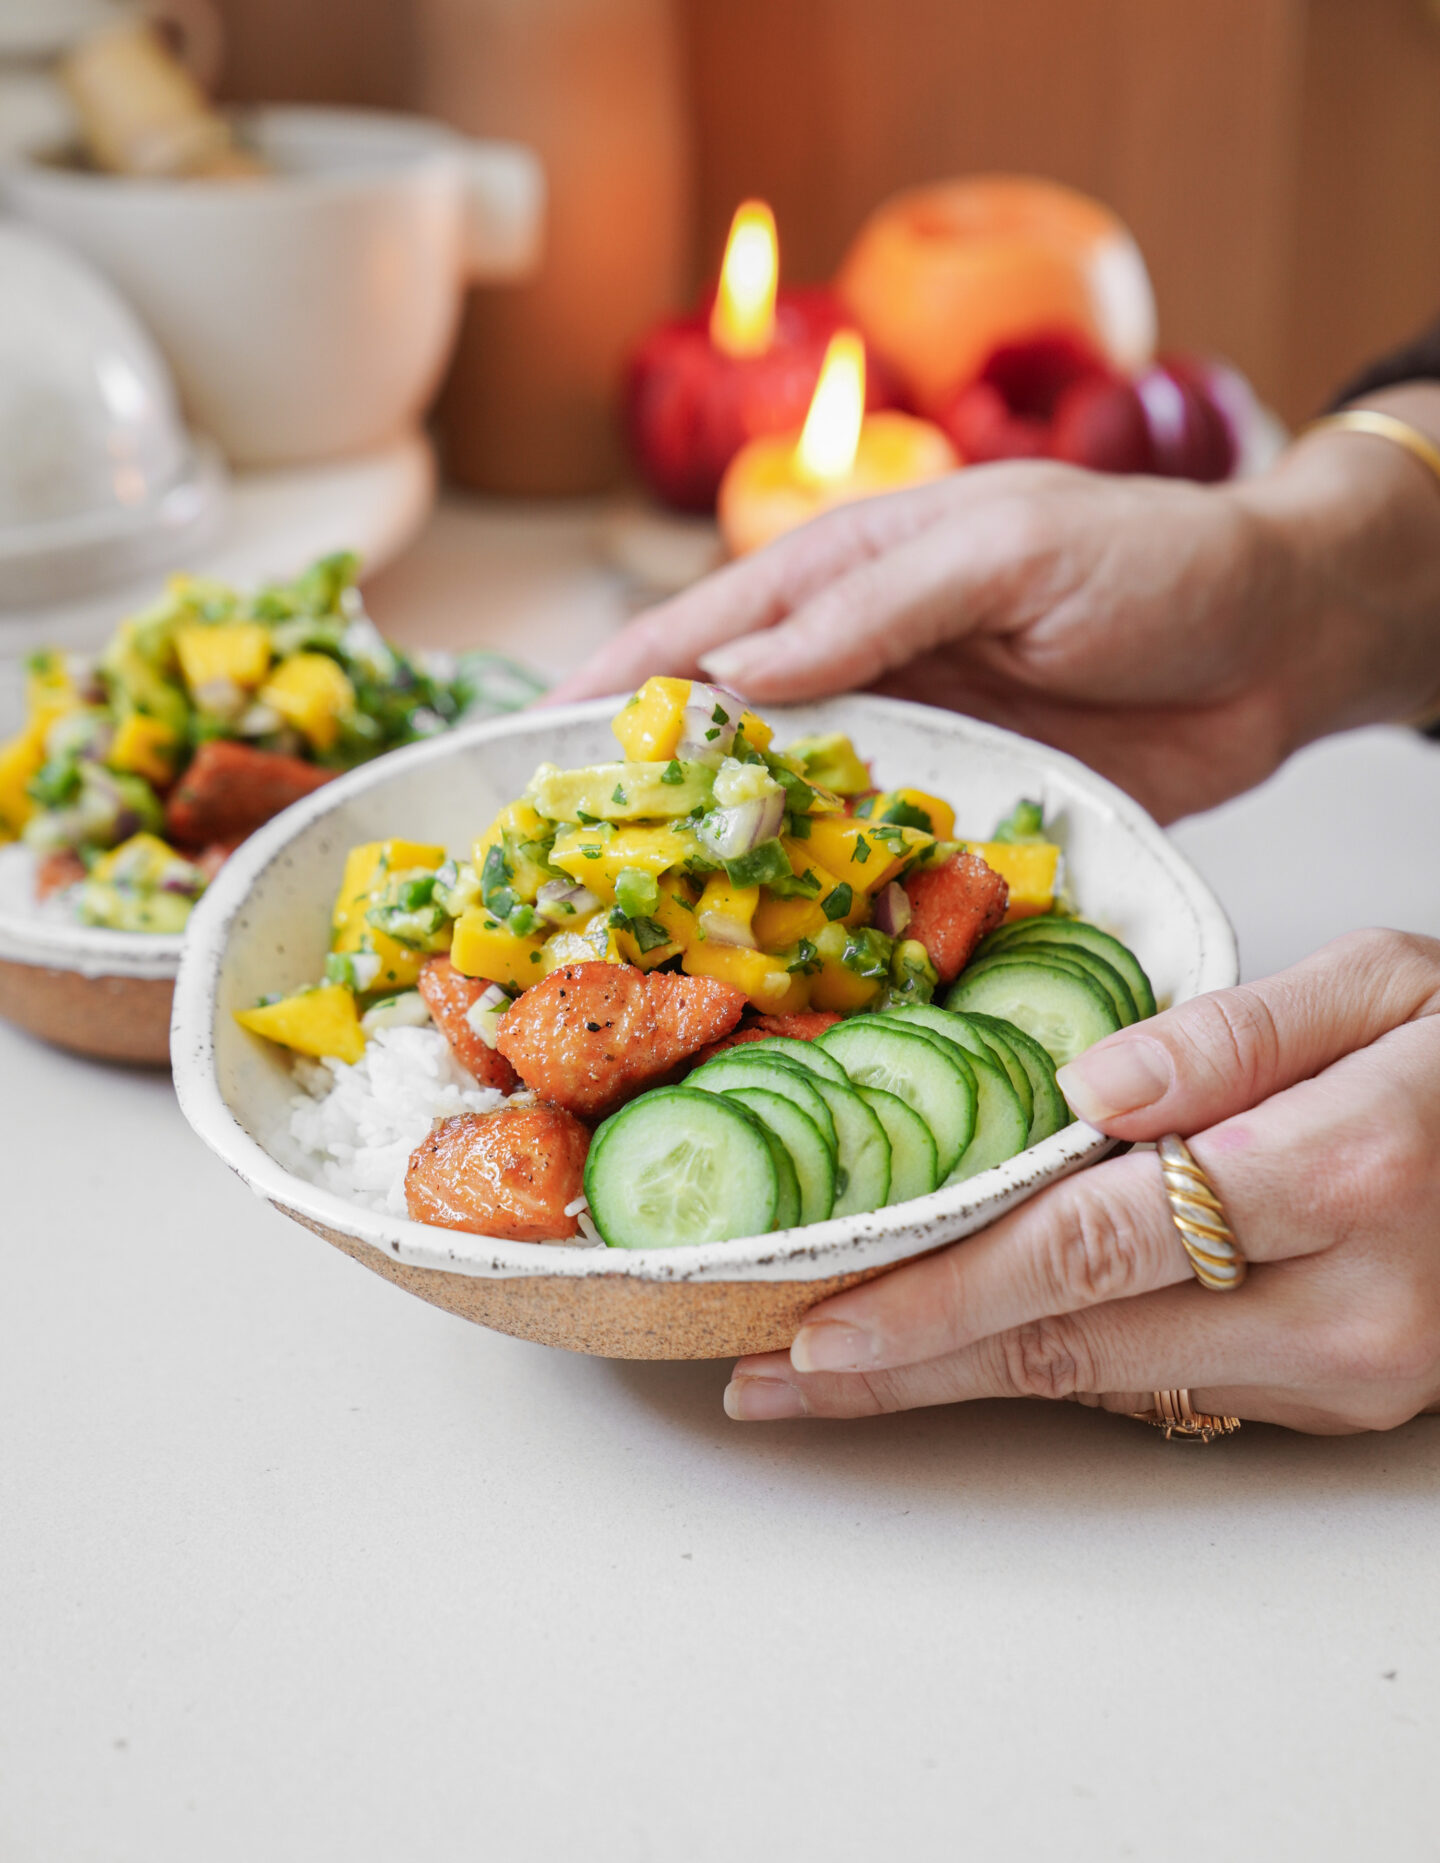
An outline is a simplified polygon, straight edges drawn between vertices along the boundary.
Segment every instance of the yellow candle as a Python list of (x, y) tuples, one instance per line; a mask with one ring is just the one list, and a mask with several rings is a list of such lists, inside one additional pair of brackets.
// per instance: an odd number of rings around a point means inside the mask
[(732, 460), (719, 487), (718, 518), (729, 553), (738, 556), (763, 546), (829, 508), (943, 476), (961, 463), (944, 432), (929, 422), (893, 410), (865, 414), (865, 360), (862, 340), (854, 331), (841, 331), (831, 340), (802, 432), (762, 437), (747, 443)]

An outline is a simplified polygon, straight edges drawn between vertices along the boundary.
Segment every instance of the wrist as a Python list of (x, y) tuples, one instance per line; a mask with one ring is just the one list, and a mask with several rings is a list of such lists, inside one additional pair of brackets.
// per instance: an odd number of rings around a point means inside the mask
[[(1409, 722), (1440, 707), (1440, 480), (1413, 455), (1387, 438), (1323, 428), (1303, 434), (1266, 475), (1231, 487), (1230, 495), (1252, 518), (1271, 566), (1269, 630), (1278, 632), (1283, 648), (1286, 725), (1292, 748), (1329, 732), (1375, 722)], [(1364, 396), (1363, 407), (1392, 414), (1440, 446), (1440, 384), (1414, 383)]]

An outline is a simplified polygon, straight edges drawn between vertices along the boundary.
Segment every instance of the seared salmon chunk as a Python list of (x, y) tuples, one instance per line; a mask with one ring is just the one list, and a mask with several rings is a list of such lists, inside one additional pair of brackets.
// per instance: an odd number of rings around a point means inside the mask
[(416, 986), (458, 1062), (472, 1073), (480, 1085), (508, 1094), (514, 1091), (518, 1080), (509, 1062), (485, 1042), (467, 1019), (468, 1012), (490, 986), (484, 979), (470, 978), (455, 970), (448, 956), (433, 956), (423, 965)]
[(664, 1077), (683, 1060), (732, 1029), (745, 1007), (745, 995), (734, 986), (712, 979), (665, 972), (644, 973), (631, 966), (595, 962), (562, 967), (524, 993), (501, 1020), (498, 1047), (523, 1081), (546, 1099), (586, 1119), (597, 1120)]
[(565, 1208), (581, 1196), (590, 1133), (575, 1118), (554, 1105), (505, 1106), (488, 1113), (465, 1113), (440, 1121), (411, 1156), (406, 1173), (406, 1205), (413, 1220), (457, 1230), (517, 1241), (565, 1240), (577, 1234), (578, 1222)]
[(806, 1011), (792, 1014), (771, 1016), (762, 1015), (743, 1023), (726, 1036), (702, 1050), (694, 1058), (696, 1066), (701, 1065), (715, 1054), (734, 1046), (776, 1037), (808, 1041), (813, 1041), (841, 1019), (837, 1013), (829, 1011)]

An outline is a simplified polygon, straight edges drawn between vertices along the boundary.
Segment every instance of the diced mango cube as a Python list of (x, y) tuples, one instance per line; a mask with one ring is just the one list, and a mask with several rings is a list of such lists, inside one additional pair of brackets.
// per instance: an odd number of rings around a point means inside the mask
[(323, 652), (300, 652), (281, 662), (258, 696), (305, 737), (314, 748), (322, 752), (331, 749), (338, 738), (342, 719), (354, 710), (355, 694), (350, 680), (338, 663)]
[(751, 746), (762, 752), (770, 746), (774, 735), (773, 727), (755, 713), (747, 709), (742, 712), (739, 723), (739, 728)]
[(258, 622), (223, 625), (189, 625), (176, 629), (174, 643), (182, 676), (193, 695), (222, 680), (250, 692), (261, 685), (269, 669), (272, 655), (271, 639), (268, 629)]
[(336, 1058), (352, 1064), (362, 1059), (365, 1043), (353, 992), (340, 984), (327, 984), (272, 1003), (236, 1013), (236, 1020), (244, 1027), (290, 1049), (318, 1058)]
[(44, 739), (52, 719), (43, 715), (36, 717), (18, 734), (0, 747), (0, 840), (13, 838), (21, 832), (36, 806), (26, 792), (26, 786), (44, 764)]
[(785, 966), (776, 959), (759, 951), (706, 941), (692, 944), (683, 956), (682, 967), (688, 974), (712, 977), (734, 985), (744, 991), (753, 1005), (765, 1013), (774, 1013), (791, 992), (793, 980)]
[(887, 828), (882, 837), (877, 837), (871, 824), (863, 819), (833, 816), (810, 817), (808, 840), (785, 843), (794, 861), (817, 860), (839, 881), (850, 884), (857, 893), (873, 894), (886, 884), (914, 852), (930, 843), (933, 838), (911, 828)]
[(357, 845), (348, 852), (332, 915), (332, 950), (357, 950), (359, 941), (342, 945), (338, 940), (358, 928), (363, 929), (365, 911), (378, 901), (395, 876), (416, 870), (428, 872), (438, 868), (446, 858), (443, 846), (393, 839)]
[(450, 955), (454, 968), (463, 974), (499, 984), (523, 989), (540, 980), (545, 973), (543, 953), (544, 940), (536, 936), (520, 937), (482, 907), (467, 911), (456, 921)]
[(549, 862), (612, 904), (619, 875), (626, 868), (640, 869), (656, 877), (677, 866), (696, 851), (691, 836), (668, 825), (648, 826), (626, 823), (612, 833), (581, 827), (557, 835)]
[(132, 886), (155, 885), (175, 862), (185, 862), (186, 858), (157, 835), (146, 832), (133, 835), (97, 860), (89, 876), (94, 880), (106, 882), (122, 878)]
[(629, 761), (664, 761), (673, 758), (680, 743), (684, 712), (689, 701), (691, 681), (657, 675), (646, 682), (614, 719), (612, 729)]
[[(873, 822), (884, 822), (889, 818), (899, 823), (929, 833), (939, 840), (954, 839), (955, 818), (953, 808), (942, 799), (916, 788), (902, 787), (882, 792), (874, 797), (869, 808), (865, 810), (865, 818)], [(926, 818), (929, 824), (913, 819), (917, 815)]]
[(878, 980), (861, 976), (838, 960), (826, 958), (818, 972), (809, 977), (810, 1003), (813, 1008), (844, 1014), (863, 1008), (878, 995), (882, 986)]
[(164, 786), (174, 776), (180, 748), (178, 734), (164, 721), (140, 712), (131, 712), (120, 722), (106, 760), (112, 769), (139, 775), (153, 784)]
[(706, 881), (696, 912), (701, 937), (710, 937), (719, 932), (718, 942), (727, 942), (725, 931), (733, 933), (728, 942), (743, 941), (743, 935), (749, 933), (760, 899), (759, 885), (746, 887), (734, 885), (724, 872), (712, 874)]
[(1005, 923), (1049, 912), (1053, 909), (1061, 850), (1055, 844), (980, 842), (968, 844), (970, 849), (1006, 880), (1010, 890)]

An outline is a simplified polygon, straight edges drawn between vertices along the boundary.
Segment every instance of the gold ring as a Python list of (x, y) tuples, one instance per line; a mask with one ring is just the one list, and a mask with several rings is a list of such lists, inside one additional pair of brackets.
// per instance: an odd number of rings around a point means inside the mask
[(1247, 1260), (1227, 1220), (1220, 1202), (1205, 1172), (1179, 1134), (1168, 1134), (1159, 1140), (1157, 1146), (1170, 1213), (1193, 1270), (1201, 1285), (1213, 1291), (1233, 1291), (1243, 1283), (1247, 1272)]
[(1163, 1430), (1166, 1440), (1192, 1440), (1209, 1444), (1215, 1437), (1235, 1433), (1242, 1425), (1237, 1417), (1197, 1412), (1192, 1407), (1188, 1389), (1154, 1392), (1155, 1411), (1150, 1413), (1129, 1413), (1136, 1419)]

